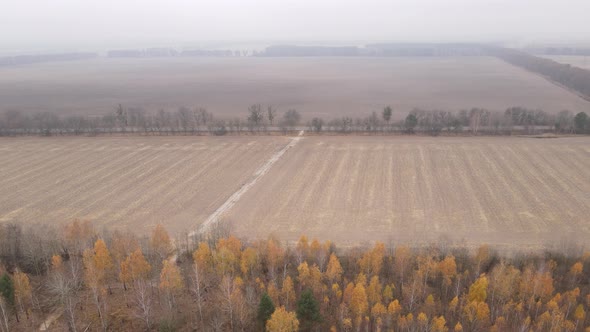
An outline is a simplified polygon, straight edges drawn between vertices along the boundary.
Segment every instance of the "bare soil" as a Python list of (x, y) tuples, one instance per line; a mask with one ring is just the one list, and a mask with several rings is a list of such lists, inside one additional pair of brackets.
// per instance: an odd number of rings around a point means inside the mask
[(441, 240), (470, 245), (488, 243), (500, 246), (526, 248), (561, 245), (563, 241), (589, 243), (590, 226), (590, 137), (543, 140), (530, 138), (356, 137), (306, 137), (239, 201), (225, 218), (233, 224), (238, 234), (247, 237), (265, 237), (272, 233), (285, 240), (297, 240), (301, 234), (353, 245), (376, 240), (413, 244), (422, 244)]
[(0, 139), (0, 222), (64, 224), (76, 218), (92, 220), (99, 230), (102, 226), (128, 228), (139, 234), (148, 233), (156, 223), (163, 223), (170, 232), (176, 232), (195, 229), (254, 173), (272, 155), (290, 141), (284, 137), (174, 137), (170, 138), (154, 137), (120, 137), (116, 138), (32, 138)]
[(456, 110), (474, 107), (483, 107), (493, 110), (502, 110), (512, 106), (522, 106), (556, 112), (567, 109), (575, 112), (590, 109), (590, 103), (540, 77), (491, 57), (418, 57), (396, 58), (179, 58), (157, 59), (113, 59), (103, 58), (80, 61), (38, 64), (0, 68), (0, 111), (16, 109), (28, 112), (51, 111), (61, 114), (77, 114), (102, 115), (113, 111), (119, 103), (127, 107), (141, 107), (152, 112), (161, 109), (176, 110), (179, 106), (205, 107), (221, 118), (246, 117), (248, 105), (254, 103), (273, 104), (282, 112), (290, 108), (298, 109), (306, 119), (316, 116), (328, 119), (342, 116), (361, 117), (380, 110), (389, 103), (394, 109), (394, 118), (400, 118), (414, 107), (429, 109)]

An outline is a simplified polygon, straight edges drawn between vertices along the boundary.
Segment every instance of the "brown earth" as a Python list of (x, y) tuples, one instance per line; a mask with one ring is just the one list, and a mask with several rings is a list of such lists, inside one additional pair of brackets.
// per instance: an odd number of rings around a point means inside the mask
[[(576, 137), (545, 139), (506, 137), (454, 137), (364, 136), (307, 136), (286, 152), (220, 219), (230, 222), (237, 235), (252, 238), (264, 238), (272, 234), (289, 241), (297, 239), (301, 234), (336, 241), (342, 246), (378, 240), (420, 244), (442, 240), (471, 245), (486, 243), (512, 248), (537, 248), (573, 242), (590, 243), (590, 137)], [(147, 234), (155, 223), (162, 222), (172, 233), (193, 230), (254, 176), (273, 155), (291, 141), (288, 137), (110, 137), (86, 138), (0, 138), (0, 222), (64, 224), (74, 218), (91, 219), (99, 229), (104, 226), (130, 229), (139, 234)]]
[(156, 223), (163, 223), (169, 231), (174, 232), (194, 229), (261, 166), (271, 155), (289, 142), (285, 137), (184, 137), (162, 138), (131, 137), (127, 138), (34, 138), (0, 139), (0, 222), (35, 223), (52, 223), (63, 224), (75, 218), (92, 220), (99, 230), (101, 226), (128, 228), (140, 234), (148, 233)]
[(285, 240), (297, 240), (301, 234), (351, 244), (377, 240), (417, 244), (444, 239), (471, 245), (490, 243), (498, 246), (526, 248), (560, 244), (564, 241), (590, 243), (590, 138), (561, 138), (546, 140), (526, 138), (330, 137), (306, 137), (239, 201), (225, 218), (233, 223), (238, 234), (248, 237), (265, 237), (272, 233)]
[(165, 109), (174, 110), (181, 106), (206, 107), (219, 117), (246, 117), (246, 108), (253, 103), (273, 104), (282, 112), (290, 108), (298, 109), (307, 119), (316, 116), (331, 118), (342, 116), (360, 117), (382, 109), (388, 103), (395, 109), (394, 117), (399, 118), (414, 107), (429, 109), (455, 110), (474, 107), (483, 107), (493, 110), (503, 110), (511, 106), (522, 106), (556, 112), (565, 109), (578, 111), (590, 109), (590, 103), (540, 77), (491, 57), (418, 57), (396, 58), (341, 58), (179, 58), (157, 59), (113, 59), (103, 58), (80, 61), (38, 64), (0, 68), (0, 111), (15, 109), (28, 112), (51, 111), (62, 114), (79, 114), (100, 115), (112, 112), (119, 103), (129, 107), (142, 107), (150, 111)]

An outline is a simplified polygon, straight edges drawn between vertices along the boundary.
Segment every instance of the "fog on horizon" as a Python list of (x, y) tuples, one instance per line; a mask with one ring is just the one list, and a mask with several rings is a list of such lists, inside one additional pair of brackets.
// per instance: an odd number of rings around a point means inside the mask
[(431, 0), (400, 1), (395, 0), (339, 1), (334, 0), (316, 1), (227, 0), (203, 1), (175, 0), (164, 1), (154, 0), (132, 1), (111, 0), (93, 1), (63, 0), (18, 0), (4, 3), (0, 16), (3, 27), (0, 31), (1, 51), (51, 50), (84, 48), (183, 45), (202, 42), (229, 41), (238, 43), (255, 42), (370, 42), (374, 41), (429, 42), (493, 42), (497, 41), (522, 44), (531, 42), (584, 43), (590, 39), (590, 21), (586, 17), (590, 10), (590, 1), (584, 0), (555, 1), (547, 0), (451, 0), (447, 1)]

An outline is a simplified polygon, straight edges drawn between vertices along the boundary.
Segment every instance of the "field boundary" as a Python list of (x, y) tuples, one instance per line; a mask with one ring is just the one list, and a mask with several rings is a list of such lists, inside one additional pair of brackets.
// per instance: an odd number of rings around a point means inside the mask
[(235, 192), (220, 206), (199, 226), (198, 226), (196, 230), (189, 233), (189, 237), (193, 237), (196, 235), (204, 233), (213, 225), (218, 222), (221, 216), (235, 205), (244, 194), (257, 183), (259, 179), (263, 177), (280, 158), (284, 155), (286, 151), (295, 146), (303, 137), (304, 131), (301, 130), (298, 136), (291, 138), (291, 141), (280, 150), (271, 156), (253, 175), (248, 182), (244, 184)]

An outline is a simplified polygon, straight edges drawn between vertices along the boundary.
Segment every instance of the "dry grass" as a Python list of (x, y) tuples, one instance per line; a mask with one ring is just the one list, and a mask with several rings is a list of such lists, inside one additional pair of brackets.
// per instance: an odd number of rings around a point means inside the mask
[(237, 233), (249, 237), (264, 237), (274, 232), (280, 239), (295, 240), (302, 234), (349, 244), (376, 240), (412, 243), (423, 243), (444, 238), (469, 244), (488, 243), (503, 246), (536, 247), (565, 240), (587, 242), (590, 231), (590, 138), (562, 138), (547, 140), (524, 138), (328, 137), (308, 137), (279, 162), (234, 208), (226, 218), (234, 223)]
[(161, 222), (172, 232), (194, 229), (246, 180), (277, 150), (283, 147), (289, 140), (281, 137), (229, 137), (225, 138), (199, 137), (149, 138), (135, 137), (131, 138), (53, 138), (47, 139), (25, 138), (0, 140), (0, 222), (37, 223), (64, 223), (76, 218), (93, 220), (96, 226), (127, 227), (140, 234), (149, 232), (154, 224)]
[(554, 112), (566, 109), (577, 111), (590, 109), (590, 103), (544, 79), (491, 57), (410, 57), (406, 58), (238, 58), (100, 59), (72, 62), (39, 64), (0, 68), (0, 110), (17, 109), (28, 111), (54, 111), (63, 114), (103, 114), (114, 111), (115, 105), (140, 106), (153, 111), (161, 108), (173, 110), (180, 106), (203, 106), (221, 117), (246, 117), (247, 105), (254, 103), (274, 104), (282, 111), (292, 108), (300, 110), (305, 117), (320, 116), (327, 118), (342, 116), (362, 117), (391, 103), (398, 118), (414, 107), (451, 110), (474, 107), (483, 107), (494, 110), (503, 110), (508, 107), (518, 105)]

